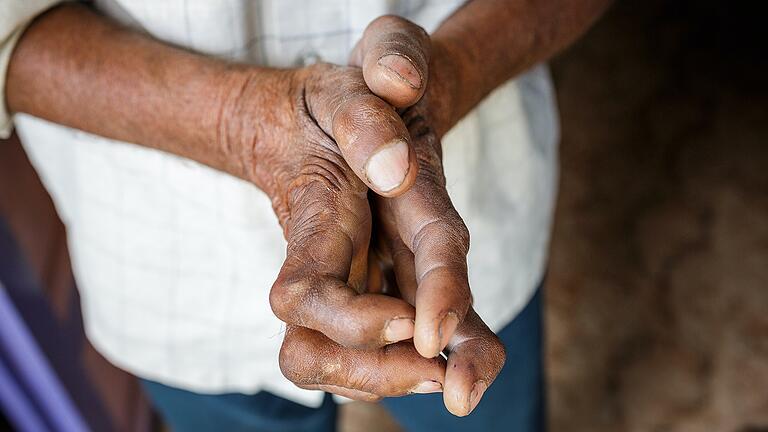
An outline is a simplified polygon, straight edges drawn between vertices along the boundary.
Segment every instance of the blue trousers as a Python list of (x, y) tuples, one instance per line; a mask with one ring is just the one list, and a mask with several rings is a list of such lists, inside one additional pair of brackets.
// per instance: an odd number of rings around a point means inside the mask
[[(410, 431), (502, 431), (527, 432), (542, 431), (544, 427), (544, 405), (542, 357), (542, 308), (541, 289), (539, 289), (529, 303), (519, 315), (498, 333), (507, 350), (506, 364), (473, 413), (463, 418), (453, 416), (444, 407), (441, 393), (385, 399), (381, 402), (403, 428)], [(254, 395), (234, 394), (208, 395), (198, 394), (143, 380), (143, 386), (158, 411), (175, 432), (234, 431), (273, 431), (277, 432), (334, 431), (336, 426), (336, 404), (327, 393), (321, 408), (309, 408), (263, 391)]]

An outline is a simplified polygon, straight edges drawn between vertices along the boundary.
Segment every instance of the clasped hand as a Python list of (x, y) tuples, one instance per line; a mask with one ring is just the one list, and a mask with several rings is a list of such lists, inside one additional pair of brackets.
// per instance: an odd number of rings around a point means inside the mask
[[(275, 71), (269, 85), (275, 91), (265, 96), (263, 74), (257, 79), (243, 69), (231, 95), (219, 133), (222, 146), (240, 151), (243, 174), (269, 194), (287, 240), (287, 257), (269, 295), (272, 310), (287, 326), (279, 360), (283, 374), (300, 388), (323, 390), (355, 399), (370, 400), (416, 393), (443, 392), (445, 407), (459, 417), (471, 413), (504, 364), (504, 347), (473, 310), (467, 275), (468, 231), (448, 197), (442, 167), (440, 138), (451, 126), (451, 99), (457, 97), (456, 66), (421, 28), (401, 18), (388, 16), (373, 20), (352, 53), (349, 67), (319, 64), (299, 69)], [(267, 103), (273, 107), (269, 124), (244, 121), (251, 106), (262, 110)]]

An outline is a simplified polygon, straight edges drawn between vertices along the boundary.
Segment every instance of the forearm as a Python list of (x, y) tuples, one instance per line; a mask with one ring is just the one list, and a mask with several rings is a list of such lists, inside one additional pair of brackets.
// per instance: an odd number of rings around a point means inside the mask
[(584, 33), (610, 4), (609, 0), (471, 0), (444, 22), (431, 37), (439, 55), (443, 51), (452, 64), (447, 67), (455, 71), (452, 85), (454, 94), (448, 117), (451, 125), (464, 116), (494, 89), (524, 70), (549, 58)]
[[(238, 72), (238, 67), (166, 45), (115, 24), (79, 5), (70, 4), (56, 8), (40, 17), (26, 30), (12, 56), (7, 76), (6, 91), (7, 104), (12, 112), (23, 112), (54, 122), (103, 136), (163, 150), (192, 159), (238, 176), (246, 177), (238, 160), (222, 137), (222, 119), (241, 85), (237, 81), (245, 75)], [(265, 71), (265, 81), (270, 75)]]

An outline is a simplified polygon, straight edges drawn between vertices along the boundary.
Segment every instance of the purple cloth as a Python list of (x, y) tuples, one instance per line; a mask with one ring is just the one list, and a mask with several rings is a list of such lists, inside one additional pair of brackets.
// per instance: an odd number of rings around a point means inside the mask
[[(0, 354), (4, 371), (10, 372), (2, 383), (5, 388), (5, 380), (9, 383), (7, 394), (3, 399), (6, 410), (18, 409), (14, 412), (9, 412), (8, 418), (21, 420), (18, 426), (24, 428), (36, 421), (48, 424), (50, 429), (61, 431), (84, 431), (89, 429), (64, 388), (61, 384), (10, 300), (0, 281)], [(24, 407), (35, 407), (33, 419), (31, 411)], [(25, 399), (33, 403), (25, 404), (21, 402)], [(16, 385), (10, 384), (15, 376)], [(39, 430), (34, 428), (27, 430)]]
[(46, 432), (50, 430), (38, 414), (34, 405), (27, 397), (25, 393), (18, 384), (11, 373), (0, 357), (0, 405), (13, 424), (21, 431), (37, 431)]

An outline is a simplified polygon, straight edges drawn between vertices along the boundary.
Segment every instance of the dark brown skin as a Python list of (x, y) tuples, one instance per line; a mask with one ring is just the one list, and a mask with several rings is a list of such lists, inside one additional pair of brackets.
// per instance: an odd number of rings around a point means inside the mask
[[(443, 390), (446, 407), (455, 415), (466, 415), (473, 409), (504, 363), (504, 348), (471, 308), (466, 269), (469, 235), (445, 192), (439, 139), (494, 88), (521, 71), (553, 54), (583, 32), (606, 6), (606, 0), (550, 0), (541, 2), (474, 0), (458, 10), (430, 39), (421, 29), (401, 19), (387, 17), (373, 21), (351, 58), (352, 68), (320, 64), (301, 69), (281, 70), (225, 63), (177, 49), (124, 29), (78, 5), (59, 6), (35, 21), (25, 33), (11, 59), (6, 90), (8, 108), (107, 137), (132, 142), (190, 158), (254, 183), (269, 195), (288, 242), (288, 256), (269, 298), (276, 315), (289, 325), (279, 360), (285, 376), (301, 387), (321, 389), (359, 399), (374, 400), (381, 397)], [(367, 267), (381, 268), (393, 263), (401, 298), (366, 291)], [(374, 175), (373, 154), (403, 142), (408, 146), (383, 177)], [(373, 228), (386, 246), (369, 259), (369, 236)], [(376, 226), (372, 226), (367, 187), (388, 198), (376, 198)], [(450, 352), (447, 365), (436, 355), (445, 347)], [(403, 109), (401, 119), (388, 103)]]

